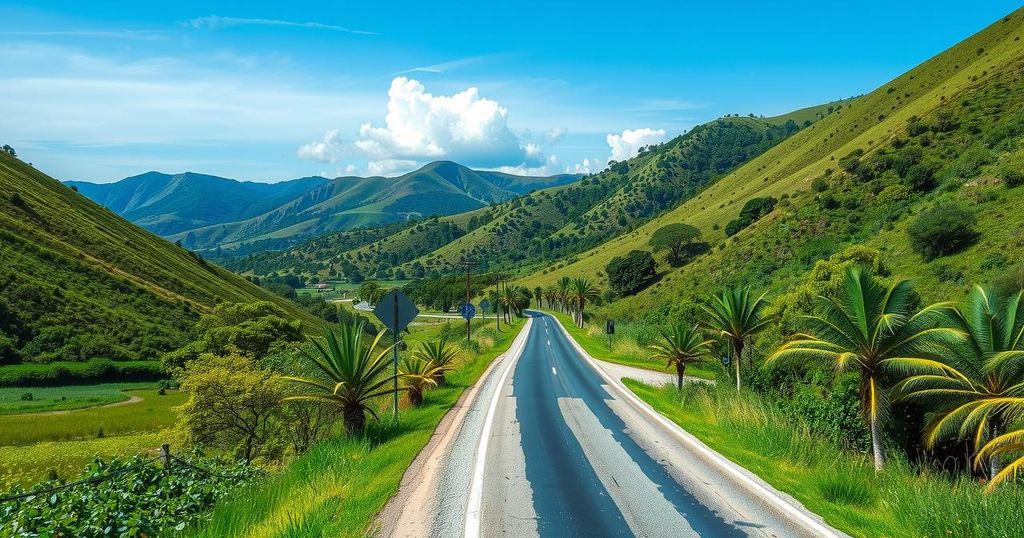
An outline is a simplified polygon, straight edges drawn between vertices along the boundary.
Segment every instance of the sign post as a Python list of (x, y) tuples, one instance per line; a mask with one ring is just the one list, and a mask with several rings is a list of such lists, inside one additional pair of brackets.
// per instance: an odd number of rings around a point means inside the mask
[(615, 323), (613, 319), (608, 319), (606, 323), (606, 333), (608, 336), (608, 349), (611, 350), (612, 346), (612, 337), (615, 332)]
[(382, 297), (373, 311), (377, 318), (393, 333), (393, 390), (393, 416), (397, 417), (398, 411), (398, 349), (399, 335), (419, 313), (418, 309), (412, 301), (403, 293), (399, 290), (392, 290)]
[(468, 302), (460, 306), (460, 314), (467, 322), (467, 343), (471, 338), (470, 328), (471, 326), (471, 321), (476, 313), (476, 309), (472, 303)]

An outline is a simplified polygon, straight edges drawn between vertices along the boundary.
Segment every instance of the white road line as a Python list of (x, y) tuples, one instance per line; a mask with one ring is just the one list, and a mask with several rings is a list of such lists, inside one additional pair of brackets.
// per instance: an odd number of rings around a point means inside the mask
[(522, 337), (518, 344), (518, 348), (510, 355), (493, 394), (483, 423), (480, 440), (475, 457), (475, 464), (471, 483), (463, 532), (463, 536), (467, 538), (478, 538), (480, 534), (482, 503), (483, 483), (486, 455), (500, 393), (507, 380), (512, 368), (524, 351), (532, 322), (532, 318), (528, 318), (525, 325), (517, 339)]
[(839, 536), (833, 529), (819, 522), (769, 489), (740, 470), (738, 466), (711, 449), (691, 434), (653, 409), (650, 405), (638, 398), (634, 393), (604, 371), (566, 330), (559, 320), (554, 319), (567, 339), (593, 370), (597, 372), (609, 386), (614, 388), (640, 411), (659, 424), (681, 442), (702, 455), (735, 480), (745, 485), (748, 489), (783, 513), (797, 520), (807, 529), (820, 536), (834, 537)]
[(555, 367), (550, 368), (552, 369), (552, 373), (555, 375), (557, 375), (557, 371), (556, 371)]

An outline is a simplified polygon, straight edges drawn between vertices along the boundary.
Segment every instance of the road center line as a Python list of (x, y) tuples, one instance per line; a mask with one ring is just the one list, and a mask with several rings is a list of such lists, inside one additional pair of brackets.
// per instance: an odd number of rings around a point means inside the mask
[(557, 375), (557, 371), (556, 371), (555, 367), (550, 368), (552, 369), (552, 373), (555, 375)]

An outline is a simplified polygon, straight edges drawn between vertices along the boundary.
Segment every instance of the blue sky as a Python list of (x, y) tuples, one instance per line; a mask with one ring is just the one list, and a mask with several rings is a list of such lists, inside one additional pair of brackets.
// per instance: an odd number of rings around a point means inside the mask
[(0, 4), (0, 142), (14, 145), (20, 156), (56, 178), (105, 182), (155, 169), (167, 172), (197, 171), (245, 180), (272, 181), (312, 175), (398, 174), (435, 159), (452, 159), (471, 166), (534, 173), (600, 170), (610, 158), (627, 157), (641, 145), (673, 137), (696, 124), (730, 113), (770, 115), (867, 92), (972, 34), (1019, 6), (1009, 1), (963, 2), (643, 2), (639, 8), (622, 2), (430, 2), (172, 3), (146, 6), (125, 2), (39, 2)]

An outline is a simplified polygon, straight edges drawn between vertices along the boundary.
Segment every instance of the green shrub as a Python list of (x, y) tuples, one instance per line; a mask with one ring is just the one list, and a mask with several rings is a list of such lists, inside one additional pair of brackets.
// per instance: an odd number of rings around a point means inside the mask
[(84, 384), (102, 382), (154, 381), (166, 377), (165, 371), (159, 361), (124, 361), (118, 362), (100, 359), (83, 362), (65, 362), (31, 363), (0, 366), (0, 387), (23, 386), (57, 386), (73, 384)]
[(650, 251), (632, 250), (626, 255), (613, 258), (606, 267), (609, 284), (614, 292), (620, 295), (628, 295), (633, 294), (650, 284), (656, 277), (656, 263)]
[(976, 241), (980, 234), (975, 230), (976, 218), (973, 213), (954, 204), (945, 203), (936, 206), (921, 213), (908, 228), (912, 249), (927, 260), (955, 253), (965, 249)]
[(1000, 171), (999, 175), (1002, 181), (1007, 188), (1013, 188), (1024, 184), (1024, 172), (1010, 167), (1003, 167)]

